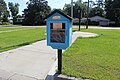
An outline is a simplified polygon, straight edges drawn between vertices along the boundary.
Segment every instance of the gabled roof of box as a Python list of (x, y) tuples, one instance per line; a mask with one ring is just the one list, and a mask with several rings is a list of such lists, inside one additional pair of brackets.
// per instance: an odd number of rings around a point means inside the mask
[(71, 21), (73, 19), (71, 17), (58, 10), (57, 9), (52, 12), (47, 16), (44, 18), (46, 19), (53, 15), (54, 13), (58, 13), (62, 15)]

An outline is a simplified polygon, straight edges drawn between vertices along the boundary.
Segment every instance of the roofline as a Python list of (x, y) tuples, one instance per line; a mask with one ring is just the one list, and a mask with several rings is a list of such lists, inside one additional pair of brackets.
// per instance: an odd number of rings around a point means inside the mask
[(56, 8), (54, 11), (49, 14), (49, 15), (44, 18), (44, 20), (45, 20), (55, 13), (57, 12), (67, 18), (71, 21), (73, 19), (71, 17), (58, 10)]

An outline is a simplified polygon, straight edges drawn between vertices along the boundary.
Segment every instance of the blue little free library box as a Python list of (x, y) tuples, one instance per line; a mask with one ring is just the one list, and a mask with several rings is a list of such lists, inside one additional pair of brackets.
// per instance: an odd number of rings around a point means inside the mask
[(66, 15), (58, 10), (55, 10), (49, 14), (46, 18), (47, 30), (47, 45), (52, 47), (54, 49), (65, 49), (69, 47), (71, 45), (72, 41), (72, 18)]

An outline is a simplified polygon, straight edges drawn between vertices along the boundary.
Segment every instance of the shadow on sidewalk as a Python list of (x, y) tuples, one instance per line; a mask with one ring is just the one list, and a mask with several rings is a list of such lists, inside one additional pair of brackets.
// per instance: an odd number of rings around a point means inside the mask
[(71, 77), (71, 79), (64, 76), (59, 76), (61, 75), (56, 73), (55, 75), (47, 75), (46, 79), (44, 80), (73, 80)]

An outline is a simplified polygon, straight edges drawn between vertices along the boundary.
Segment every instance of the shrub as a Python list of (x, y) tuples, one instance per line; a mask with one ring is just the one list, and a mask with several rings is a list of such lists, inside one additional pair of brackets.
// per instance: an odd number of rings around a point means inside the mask
[(10, 25), (10, 23), (8, 22), (2, 22), (1, 26), (2, 25)]
[(2, 22), (0, 22), (0, 25), (2, 25)]

